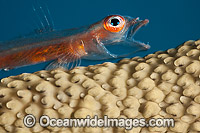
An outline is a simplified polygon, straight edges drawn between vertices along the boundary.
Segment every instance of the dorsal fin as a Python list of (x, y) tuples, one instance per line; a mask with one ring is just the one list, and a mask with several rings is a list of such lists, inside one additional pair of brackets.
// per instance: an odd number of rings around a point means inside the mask
[(49, 10), (47, 5), (43, 2), (38, 0), (34, 0), (34, 2), (32, 6), (33, 11), (35, 15), (34, 20), (35, 23), (37, 27), (34, 31), (36, 34), (47, 33), (45, 32), (50, 32), (54, 31), (54, 23)]

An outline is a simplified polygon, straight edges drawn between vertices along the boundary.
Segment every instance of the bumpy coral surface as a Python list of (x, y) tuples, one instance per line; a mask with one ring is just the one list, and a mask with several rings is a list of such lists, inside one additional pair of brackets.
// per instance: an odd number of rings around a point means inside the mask
[[(60, 69), (49, 71), (41, 71), (30, 74), (26, 73), (16, 76), (12, 76), (1, 80), (0, 89), (0, 132), (27, 132), (82, 132), (126, 132), (130, 133), (141, 132), (200, 132), (200, 40), (196, 41), (188, 41), (181, 45), (175, 49), (170, 49), (163, 52), (159, 51), (153, 54), (150, 54), (143, 58), (137, 57), (130, 59), (123, 59), (118, 64), (108, 62), (98, 65), (83, 67), (78, 67), (69, 71), (65, 71)], [(104, 127), (98, 128), (81, 128), (49, 127), (43, 128), (38, 123), (38, 118), (43, 115), (47, 115), (52, 118), (84, 118), (88, 115), (92, 116), (97, 115), (100, 117), (106, 115), (110, 118), (173, 118), (175, 121), (175, 127), (139, 127), (128, 130), (121, 128), (108, 128)], [(23, 123), (23, 117), (28, 114), (32, 114), (36, 117), (37, 121), (36, 125), (32, 128), (27, 128)]]

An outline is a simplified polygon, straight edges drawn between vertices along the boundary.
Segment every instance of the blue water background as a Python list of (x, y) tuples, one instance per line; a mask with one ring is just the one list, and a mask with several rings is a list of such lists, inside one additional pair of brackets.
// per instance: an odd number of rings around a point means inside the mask
[[(150, 43), (151, 49), (147, 51), (137, 53), (128, 57), (138, 56), (142, 57), (150, 53), (160, 50), (164, 50), (175, 47), (187, 40), (196, 40), (200, 38), (200, 12), (199, 8), (200, 2), (199, 0), (152, 0), (111, 0), (113, 1), (105, 0), (96, 1), (92, 0), (70, 0), (72, 1), (64, 0), (43, 0), (48, 6), (55, 24), (55, 28), (60, 30), (64, 29), (68, 29), (82, 26), (94, 23), (108, 15), (113, 14), (117, 14), (126, 15), (134, 17), (140, 17), (140, 19), (148, 18), (150, 22), (148, 26), (144, 27), (135, 35), (135, 39)], [(8, 40), (32, 31), (35, 27), (31, 19), (33, 18), (32, 6), (33, 2), (32, 0), (0, 0), (0, 41)], [(22, 73), (30, 73), (44, 69), (49, 62), (14, 69), (7, 72), (4, 71), (0, 71), (0, 79), (4, 77), (15, 75)], [(87, 61), (83, 60), (81, 65), (85, 66), (102, 63), (106, 61)], [(119, 59), (113, 60), (106, 60), (107, 61), (117, 62)]]

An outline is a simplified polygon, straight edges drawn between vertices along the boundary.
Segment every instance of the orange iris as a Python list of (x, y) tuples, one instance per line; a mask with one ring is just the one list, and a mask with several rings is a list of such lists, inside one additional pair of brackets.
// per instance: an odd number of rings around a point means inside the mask
[(111, 15), (113, 16), (109, 16), (105, 18), (104, 23), (104, 28), (107, 30), (111, 32), (117, 32), (121, 31), (124, 27), (125, 23), (125, 19), (121, 16), (117, 15)]

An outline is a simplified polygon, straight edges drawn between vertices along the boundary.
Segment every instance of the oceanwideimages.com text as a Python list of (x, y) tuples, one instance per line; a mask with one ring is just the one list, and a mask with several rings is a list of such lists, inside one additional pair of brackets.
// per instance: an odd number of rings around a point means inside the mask
[[(128, 130), (131, 130), (132, 128), (141, 127), (174, 127), (174, 123), (175, 123), (174, 119), (170, 118), (165, 119), (161, 118), (152, 118), (147, 120), (143, 118), (107, 118), (109, 117), (105, 115), (103, 118), (97, 118), (99, 117), (95, 115), (94, 117), (87, 116), (86, 118), (81, 118), (77, 119), (73, 118), (67, 118), (63, 119), (57, 118), (59, 119), (53, 118), (48, 117), (50, 116), (44, 115), (40, 117), (39, 122), (40, 126), (43, 127), (49, 127), (47, 126), (56, 127), (117, 127), (124, 128)], [(34, 127), (37, 121), (33, 115), (29, 114), (24, 117), (24, 125), (29, 128)]]

